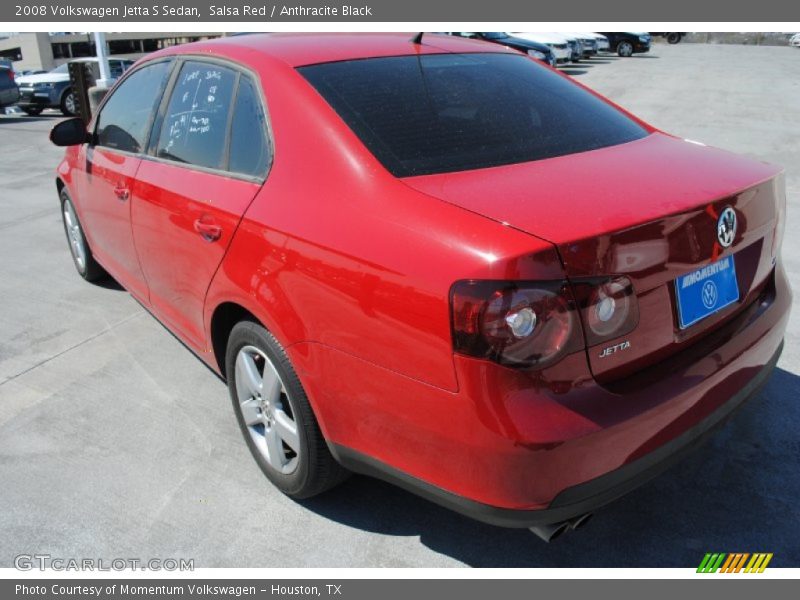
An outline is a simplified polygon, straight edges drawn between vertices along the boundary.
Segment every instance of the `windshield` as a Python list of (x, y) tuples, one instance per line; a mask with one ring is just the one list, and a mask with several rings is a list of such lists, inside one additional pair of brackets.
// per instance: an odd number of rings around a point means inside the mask
[(68, 63), (65, 63), (49, 72), (53, 73), (68, 73)]
[(383, 165), (397, 177), (458, 171), (538, 160), (620, 144), (645, 137), (648, 133), (643, 127), (594, 95), (523, 55), (482, 54), (444, 54), (377, 58), (321, 64), (299, 68), (300, 73), (312, 84)]
[(506, 33), (502, 32), (487, 32), (483, 34), (485, 38), (490, 39), (504, 39), (509, 37)]

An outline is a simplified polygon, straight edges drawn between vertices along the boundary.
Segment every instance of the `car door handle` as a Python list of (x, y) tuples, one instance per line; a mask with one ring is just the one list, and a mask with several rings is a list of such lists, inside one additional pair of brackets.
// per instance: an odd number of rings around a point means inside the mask
[(218, 240), (221, 236), (222, 232), (222, 228), (214, 222), (210, 222), (201, 218), (194, 221), (194, 228), (197, 233), (199, 233), (204, 240), (211, 242)]
[(128, 200), (130, 196), (130, 190), (126, 187), (120, 186), (114, 187), (114, 193), (119, 200), (124, 202)]

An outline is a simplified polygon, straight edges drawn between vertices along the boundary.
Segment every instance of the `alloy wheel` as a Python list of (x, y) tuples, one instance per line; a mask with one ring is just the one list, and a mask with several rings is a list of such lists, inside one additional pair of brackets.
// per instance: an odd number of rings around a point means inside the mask
[(87, 251), (85, 240), (71, 201), (68, 199), (63, 202), (63, 216), (66, 227), (70, 248), (73, 258), (81, 272), (85, 271), (86, 267)]
[(75, 115), (77, 110), (76, 102), (74, 92), (69, 92), (64, 101), (64, 107), (70, 115)]
[(261, 349), (248, 344), (239, 350), (235, 363), (235, 390), (244, 423), (256, 447), (269, 465), (279, 473), (290, 474), (297, 469), (301, 448), (297, 424), (294, 418), (294, 411), (284, 383), (273, 364)]

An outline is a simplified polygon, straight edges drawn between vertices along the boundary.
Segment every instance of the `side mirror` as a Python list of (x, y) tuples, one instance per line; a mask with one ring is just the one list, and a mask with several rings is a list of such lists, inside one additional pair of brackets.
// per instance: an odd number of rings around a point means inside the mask
[(66, 146), (81, 145), (90, 141), (90, 136), (86, 129), (86, 125), (81, 118), (76, 117), (64, 120), (54, 126), (50, 133), (49, 138), (52, 143), (57, 146)]

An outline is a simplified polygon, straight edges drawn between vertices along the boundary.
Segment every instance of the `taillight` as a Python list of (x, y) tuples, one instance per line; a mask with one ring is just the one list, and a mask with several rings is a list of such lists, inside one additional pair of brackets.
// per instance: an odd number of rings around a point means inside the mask
[(566, 282), (521, 282), (468, 280), (457, 282), (451, 289), (452, 328), (454, 349), (458, 353), (491, 360), (509, 366), (542, 368), (554, 363), (567, 354), (582, 349), (583, 341), (572, 295)]
[(451, 323), (454, 351), (465, 355), (494, 361), (512, 367), (544, 368), (557, 362), (565, 356), (589, 346), (629, 333), (638, 323), (638, 307), (631, 282), (625, 277), (543, 282), (469, 280), (456, 282), (451, 289)]
[(626, 276), (609, 278), (572, 280), (572, 285), (581, 314), (587, 346), (591, 347), (602, 342), (622, 336), (630, 332), (637, 326), (639, 317), (638, 306), (632, 284)]

